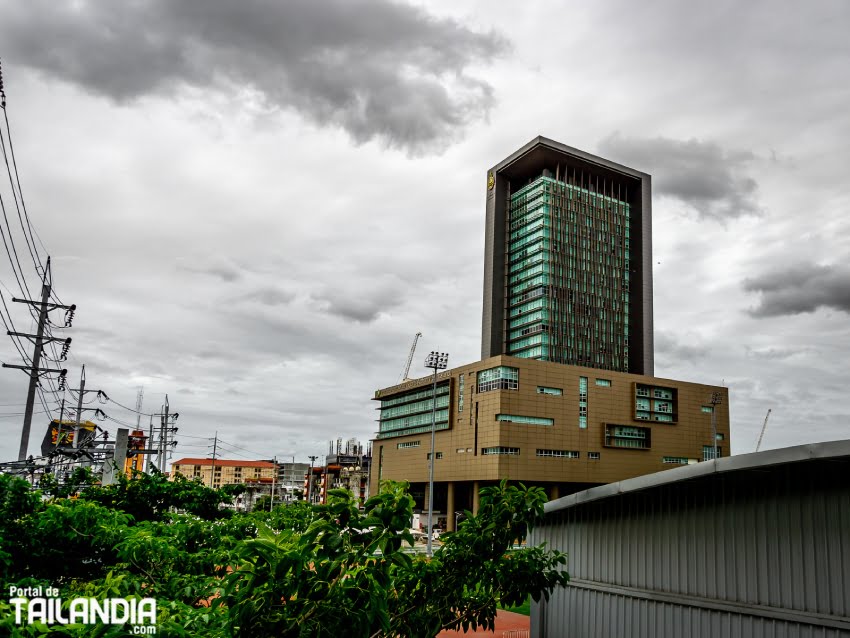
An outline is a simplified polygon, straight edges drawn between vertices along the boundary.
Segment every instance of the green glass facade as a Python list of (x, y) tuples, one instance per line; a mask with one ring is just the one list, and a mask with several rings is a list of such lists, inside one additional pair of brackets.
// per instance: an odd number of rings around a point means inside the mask
[(621, 371), (629, 370), (629, 348), (630, 204), (615, 197), (541, 175), (510, 196), (509, 225), (506, 243), (508, 268), (506, 355)]
[[(424, 432), (430, 432), (433, 416), (433, 391), (431, 385), (426, 388), (410, 391), (386, 400), (381, 401), (379, 424), (379, 431), (376, 438), (382, 439)], [(437, 384), (436, 411), (436, 430), (449, 429), (449, 410), (450, 390), (449, 381), (442, 381)]]

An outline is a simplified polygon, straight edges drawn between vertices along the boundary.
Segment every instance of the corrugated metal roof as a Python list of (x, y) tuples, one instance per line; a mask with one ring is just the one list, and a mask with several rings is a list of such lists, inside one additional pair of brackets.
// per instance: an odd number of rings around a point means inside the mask
[(552, 501), (545, 505), (545, 513), (552, 513), (587, 503), (609, 498), (622, 494), (637, 492), (675, 483), (693, 480), (710, 475), (751, 470), (785, 464), (816, 460), (850, 458), (850, 439), (829, 442), (815, 443), (727, 457), (672, 469), (638, 477), (593, 488)]

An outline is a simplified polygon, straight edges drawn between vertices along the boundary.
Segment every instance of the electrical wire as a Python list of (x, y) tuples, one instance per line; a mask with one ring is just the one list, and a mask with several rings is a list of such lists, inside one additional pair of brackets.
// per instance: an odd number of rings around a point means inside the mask
[[(24, 411), (19, 413), (0, 413), (0, 418), (11, 418), (24, 416), (25, 415)], [(48, 412), (42, 411), (33, 411), (33, 415), (44, 414)]]
[[(8, 324), (1, 311), (0, 313), (0, 317), (7, 329), (7, 331), (16, 332), (12, 318), (5, 300), (5, 297), (0, 290), (0, 300), (2, 300), (2, 304), (5, 309), (9, 319)], [(19, 353), (25, 365), (29, 365), (31, 361), (25, 353), (23, 349), (23, 344), (20, 337), (13, 336), (12, 341)]]
[(148, 413), (140, 412), (132, 408), (130, 408), (114, 400), (104, 393), (107, 400), (131, 412), (144, 416), (151, 417), (155, 415), (152, 413)]
[[(69, 388), (68, 391), (71, 397), (75, 401), (79, 401), (79, 392), (75, 392), (74, 390)], [(98, 395), (96, 394), (91, 400), (82, 402), (83, 405), (88, 405), (96, 401), (102, 404), (105, 402), (98, 401)]]
[[(15, 194), (15, 185), (17, 185), (16, 207), (19, 198), (21, 206), (18, 210), (19, 219), (32, 259), (37, 274), (46, 275), (46, 269), (36, 245), (36, 238), (43, 249), (45, 254), (49, 255), (47, 248), (32, 223), (26, 206), (21, 184), (20, 175), (18, 169), (6, 100), (5, 91), (0, 100), (0, 107), (3, 111), (6, 133), (8, 140), (12, 168), (14, 172), (14, 182), (13, 180), (4, 143), (3, 146), (4, 159), (6, 163), (13, 194)], [(59, 297), (51, 285), (51, 295), (58, 304), (64, 305)], [(0, 87), (2, 87), (2, 69), (0, 69)], [(26, 227), (21, 216), (21, 208), (23, 212), (23, 217), (26, 221)], [(0, 130), (0, 136), (2, 136), (2, 130)]]
[(192, 439), (205, 440), (212, 441), (214, 437), (202, 437), (190, 435), (182, 434), (180, 434), (180, 438), (188, 438)]
[[(247, 460), (255, 460), (250, 457), (250, 456), (231, 450), (227, 449), (223, 449), (227, 454), (237, 456), (243, 458)], [(222, 441), (219, 441), (219, 445), (221, 445)]]
[[(17, 261), (20, 270), (20, 263), (11, 233), (5, 207), (2, 197), (0, 195), (0, 210), (6, 223), (6, 227), (9, 233), (9, 242), (7, 244), (6, 235), (3, 231), (2, 226), (0, 226), (0, 234), (15, 277), (22, 295), (27, 298), (31, 298), (31, 294), (27, 285), (21, 268), (21, 277), (18, 276), (18, 272), (15, 268), (15, 261)], [(13, 247), (10, 253), (9, 244)], [(11, 256), (14, 254), (14, 262)], [(21, 280), (23, 277), (23, 285)]]
[(233, 444), (224, 441), (220, 438), (218, 438), (219, 444), (224, 444), (230, 447), (234, 448), (248, 452), (253, 455), (260, 457), (266, 456), (266, 454), (258, 452)]
[(135, 425), (129, 424), (110, 416), (106, 416), (105, 419), (116, 423), (123, 426), (135, 429)]
[[(0, 129), (0, 147), (2, 150), (12, 191), (13, 197), (17, 211), (19, 220), (27, 246), (31, 256), (36, 274), (39, 275), (39, 268), (41, 268), (41, 274), (45, 274), (44, 268), (40, 258), (36, 259), (36, 254), (34, 251), (34, 240), (32, 237), (31, 225), (27, 214), (27, 224), (30, 228), (30, 232), (28, 237), (27, 231), (21, 211), (22, 206), (25, 209), (23, 202), (23, 196), (20, 190), (20, 182), (11, 141), (11, 137), (9, 137), (10, 154), (13, 156), (12, 163), (15, 164), (15, 177), (12, 176), (12, 171), (6, 149), (5, 139), (2, 129)], [(8, 133), (8, 118), (5, 106), (3, 106), (4, 118), (6, 122)], [(18, 204), (18, 194), (20, 194), (21, 205)], [(16, 181), (18, 186), (18, 192), (15, 191), (15, 185)]]

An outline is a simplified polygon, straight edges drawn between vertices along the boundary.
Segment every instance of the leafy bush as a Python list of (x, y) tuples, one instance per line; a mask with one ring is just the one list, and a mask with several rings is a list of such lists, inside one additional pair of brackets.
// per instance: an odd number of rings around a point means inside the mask
[[(103, 487), (85, 486), (79, 499), (65, 498), (48, 482), (54, 498), (45, 502), (21, 480), (0, 476), (0, 563), (6, 584), (40, 583), (60, 588), (61, 598), (154, 597), (158, 604), (158, 635), (211, 638), (317, 636), (433, 636), (445, 628), (493, 627), (497, 606), (520, 604), (530, 595), (537, 600), (568, 581), (565, 555), (538, 547), (511, 549), (542, 517), (545, 495), (541, 489), (503, 483), (482, 490), (479, 514), (467, 513), (457, 532), (442, 535), (443, 543), (431, 559), (406, 552), (413, 543), (409, 528), (413, 505), (405, 484), (389, 482), (360, 509), (350, 493), (332, 489), (328, 505), (312, 506), (302, 502), (275, 508), (272, 512), (234, 513), (218, 508), (230, 495), (187, 480), (166, 481), (160, 474)], [(64, 636), (126, 635), (122, 627), (56, 626), (48, 629)], [(33, 635), (34, 627), (13, 627), (5, 616), (0, 626), (11, 635)]]

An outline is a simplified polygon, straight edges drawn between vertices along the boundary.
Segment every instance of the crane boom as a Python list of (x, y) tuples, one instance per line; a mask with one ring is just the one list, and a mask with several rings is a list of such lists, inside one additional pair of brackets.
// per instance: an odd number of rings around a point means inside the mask
[(763, 438), (771, 411), (771, 409), (768, 409), (765, 418), (764, 422), (757, 444), (755, 451), (758, 452), (762, 443)]
[(405, 367), (402, 374), (402, 382), (407, 381), (409, 377), (408, 376), (417, 344), (419, 339), (422, 335), (422, 332), (417, 332), (414, 337), (414, 338), (406, 363)]

